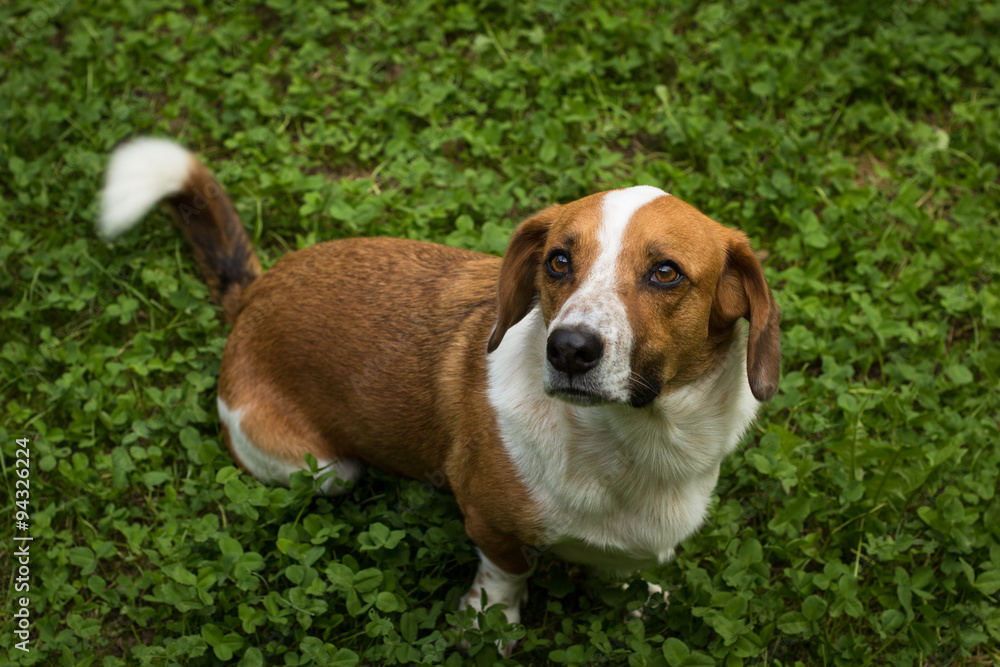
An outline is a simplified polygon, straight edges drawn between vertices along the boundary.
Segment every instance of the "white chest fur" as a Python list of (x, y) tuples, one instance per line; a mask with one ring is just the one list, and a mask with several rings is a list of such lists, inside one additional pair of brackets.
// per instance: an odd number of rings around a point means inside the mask
[(674, 547), (701, 525), (723, 460), (737, 445), (759, 406), (750, 391), (746, 375), (745, 337), (743, 331), (723, 362), (704, 378), (641, 409), (624, 406), (577, 406), (545, 395), (543, 387), (546, 331), (538, 306), (508, 332), (504, 342), (489, 358), (489, 397), (496, 412), (504, 443), (527, 488), (541, 507), (545, 525), (544, 545), (559, 557), (617, 571), (629, 571), (672, 558)]

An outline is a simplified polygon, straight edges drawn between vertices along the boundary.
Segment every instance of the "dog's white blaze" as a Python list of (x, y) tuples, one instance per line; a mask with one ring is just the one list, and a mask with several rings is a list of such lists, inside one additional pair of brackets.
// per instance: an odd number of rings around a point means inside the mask
[(538, 306), (507, 332), (503, 345), (488, 357), (488, 396), (496, 413), (503, 443), (545, 521), (543, 542), (559, 557), (623, 573), (671, 559), (676, 545), (695, 531), (703, 522), (723, 459), (735, 448), (756, 413), (758, 404), (751, 393), (746, 375), (745, 324), (741, 325), (735, 341), (723, 362), (711, 372), (682, 389), (655, 399), (652, 410), (615, 405), (579, 406), (549, 396), (544, 392), (545, 346), (547, 332)]
[[(272, 456), (258, 449), (243, 432), (240, 425), (246, 410), (242, 408), (231, 410), (220, 396), (217, 401), (220, 420), (228, 427), (231, 445), (237, 458), (255, 478), (266, 483), (276, 483), (287, 486), (292, 473), (308, 468), (304, 461), (298, 464)], [(355, 481), (362, 475), (363, 467), (361, 463), (352, 459), (343, 459), (335, 461), (329, 459), (317, 458), (317, 464), (321, 472), (328, 472), (331, 468), (337, 471), (337, 477), (344, 481)], [(325, 495), (339, 495), (346, 492), (344, 486), (337, 483), (336, 477), (323, 481), (318, 490)]]
[(603, 215), (599, 235), (602, 248), (600, 260), (610, 261), (610, 265), (602, 265), (603, 268), (611, 270), (610, 278), (614, 279), (614, 270), (617, 265), (617, 259), (621, 249), (622, 241), (627, 225), (639, 208), (656, 199), (670, 195), (662, 190), (652, 186), (635, 186), (608, 192), (602, 200), (602, 211)]
[[(633, 336), (625, 307), (619, 296), (617, 281), (617, 269), (624, 235), (630, 221), (638, 209), (657, 198), (670, 195), (659, 189), (651, 186), (637, 186), (610, 192), (604, 196), (602, 203), (602, 218), (598, 234), (600, 252), (581, 285), (569, 298), (550, 324), (549, 333), (559, 326), (583, 326), (599, 334), (604, 342), (604, 353), (598, 365), (583, 377), (582, 382), (595, 392), (614, 400), (627, 402), (629, 398)], [(554, 380), (557, 372), (546, 366), (550, 380)]]

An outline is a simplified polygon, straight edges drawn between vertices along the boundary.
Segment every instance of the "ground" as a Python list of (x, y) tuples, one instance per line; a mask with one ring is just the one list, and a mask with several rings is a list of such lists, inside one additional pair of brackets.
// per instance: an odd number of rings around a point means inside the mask
[[(722, 3), (558, 0), (509, 6), (462, 2), (194, 3), (182, 11), (161, 0), (83, 3), (14, 1), (0, 5), (0, 458), (4, 521), (0, 521), (0, 572), (10, 583), (0, 610), (0, 660), (22, 665), (195, 665), (493, 664), (497, 637), (522, 639), (511, 660), (522, 664), (739, 665), (984, 665), (1000, 659), (1000, 379), (1000, 119), (1000, 3), (911, 1), (903, 3), (749, 0)], [(486, 613), (480, 634), (454, 607), (473, 577), (476, 560), (450, 495), (375, 471), (341, 500), (312, 499), (306, 474), (289, 489), (266, 488), (236, 469), (220, 443), (214, 386), (226, 333), (182, 241), (161, 210), (111, 246), (92, 231), (106, 155), (118, 142), (141, 134), (175, 138), (201, 155), (230, 191), (267, 267), (287, 251), (327, 239), (377, 234), (424, 239), (500, 254), (516, 222), (548, 204), (627, 184), (655, 184), (751, 236), (783, 312), (784, 370), (780, 390), (723, 471), (709, 520), (669, 564), (648, 575), (671, 591), (669, 609), (651, 609), (648, 619), (625, 617), (643, 601), (642, 586), (619, 590), (542, 555), (521, 627), (505, 627), (499, 608)], [(17, 650), (17, 541), (30, 533), (29, 652)], [(29, 440), (29, 531), (17, 528), (17, 485), (18, 438)]]

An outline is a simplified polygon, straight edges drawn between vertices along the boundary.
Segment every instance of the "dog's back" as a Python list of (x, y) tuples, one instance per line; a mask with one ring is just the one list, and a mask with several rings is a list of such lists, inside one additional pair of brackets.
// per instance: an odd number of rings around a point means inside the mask
[[(161, 199), (170, 205), (174, 224), (185, 233), (214, 300), (233, 327), (221, 363), (218, 400), (226, 443), (239, 464), (262, 480), (286, 482), (290, 473), (302, 467), (307, 453), (326, 466), (338, 467), (344, 482), (358, 478), (361, 460), (392, 472), (450, 485), (447, 460), (454, 441), (468, 443), (458, 453), (465, 458), (495, 436), (489, 415), (476, 413), (462, 388), (477, 384), (468, 377), (485, 373), (483, 353), (496, 316), (495, 289), (500, 259), (442, 245), (393, 238), (359, 238), (321, 243), (283, 257), (265, 275), (230, 198), (209, 170), (189, 152), (168, 140), (140, 139), (116, 149), (109, 166), (99, 230), (110, 239), (137, 223)], [(323, 490), (338, 493), (340, 486), (329, 482)]]
[(473, 340), (483, 353), (496, 312), (494, 288), (501, 260), (449, 247), (400, 239), (374, 238), (325, 242), (286, 256), (248, 289), (245, 305), (228, 340), (220, 373), (220, 397), (230, 406), (288, 403), (285, 414), (299, 413), (321, 437), (325, 458), (357, 457), (391, 472), (421, 478), (443, 470), (450, 442), (462, 434), (466, 398), (455, 394), (455, 387), (470, 386), (468, 376), (482, 371), (483, 358), (466, 354)]

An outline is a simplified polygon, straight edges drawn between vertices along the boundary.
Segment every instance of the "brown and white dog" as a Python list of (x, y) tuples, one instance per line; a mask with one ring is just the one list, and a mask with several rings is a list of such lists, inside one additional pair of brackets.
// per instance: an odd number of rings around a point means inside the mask
[[(454, 493), (482, 560), (478, 577), (461, 604), (480, 608), (482, 590), (490, 603), (505, 603), (507, 618), (516, 623), (535, 553), (545, 548), (560, 557), (621, 573), (670, 560), (676, 546), (702, 524), (724, 457), (736, 447), (763, 402), (775, 393), (780, 372), (779, 311), (745, 235), (720, 225), (682, 201), (654, 187), (640, 186), (604, 192), (543, 210), (517, 227), (503, 259), (426, 242), (385, 238), (360, 238), (322, 243), (284, 256), (264, 276), (242, 225), (220, 183), (188, 151), (169, 141), (142, 139), (118, 148), (110, 161), (99, 230), (111, 238), (134, 224), (161, 198), (172, 204), (175, 222), (189, 240), (215, 300), (233, 326), (222, 361), (217, 399), (224, 439), (238, 464), (262, 481), (285, 483), (310, 454), (345, 481), (357, 480), (365, 463), (423, 480), (439, 480)], [(320, 491), (336, 495), (344, 486), (329, 479)]]

